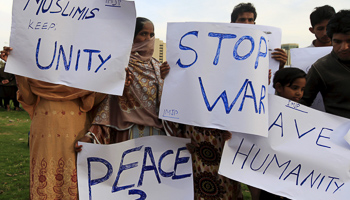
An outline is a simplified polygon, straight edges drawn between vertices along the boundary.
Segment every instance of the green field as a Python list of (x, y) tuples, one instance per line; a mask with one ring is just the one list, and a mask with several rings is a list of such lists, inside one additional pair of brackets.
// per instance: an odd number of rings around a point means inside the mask
[(6, 111), (2, 108), (0, 108), (0, 149), (1, 147), (0, 156), (0, 199), (6, 200), (15, 199), (29, 199), (29, 159), (28, 136), (30, 125), (30, 119), (28, 114), (24, 111)]

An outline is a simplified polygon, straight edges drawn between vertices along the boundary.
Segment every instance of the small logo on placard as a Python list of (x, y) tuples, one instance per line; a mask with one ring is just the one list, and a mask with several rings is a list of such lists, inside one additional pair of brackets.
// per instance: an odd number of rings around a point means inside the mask
[(114, 7), (121, 7), (121, 0), (106, 0), (106, 2), (105, 6)]
[(180, 119), (176, 116), (180, 113), (176, 110), (174, 109), (173, 109), (164, 109), (163, 116), (164, 117), (176, 119)]

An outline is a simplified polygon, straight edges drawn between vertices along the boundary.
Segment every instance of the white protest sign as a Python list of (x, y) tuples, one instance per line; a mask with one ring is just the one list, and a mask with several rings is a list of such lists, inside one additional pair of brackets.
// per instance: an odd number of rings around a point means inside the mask
[(312, 64), (322, 57), (328, 54), (332, 51), (332, 47), (309, 47), (307, 48), (294, 48), (290, 50), (291, 52), (291, 67), (295, 67), (299, 68), (303, 70), (307, 73), (309, 70)]
[(125, 72), (129, 59), (133, 38), (136, 19), (136, 14), (134, 2), (121, 0), (104, 1), (100, 0), (77, 0), (73, 1), (63, 0), (48, 1), (44, 0), (28, 0), (24, 1), (13, 1), (13, 12), (10, 45), (13, 49), (7, 63), (6, 72), (28, 77), (51, 83), (61, 84), (77, 88), (118, 95), (122, 94), (124, 86)]
[[(166, 120), (197, 126), (242, 132), (253, 134), (267, 135), (267, 114), (268, 54), (268, 46), (266, 35), (261, 31), (253, 29), (240, 27), (231, 23), (168, 23), (167, 38), (167, 52), (168, 62), (171, 68), (170, 73), (166, 76), (162, 97), (159, 117)], [(254, 126), (248, 125), (254, 123)]]
[(238, 133), (232, 133), (232, 138), (225, 145), (220, 165), (219, 173), (230, 178), (267, 191), (296, 200), (307, 200), (311, 199), (324, 200), (336, 199), (339, 200), (345, 200), (349, 198), (350, 184), (350, 176), (349, 172), (350, 166), (350, 146), (343, 138), (350, 128), (350, 120), (333, 115), (321, 112), (294, 102), (274, 95), (269, 95), (269, 134), (268, 138)]
[[(320, 58), (328, 54), (332, 51), (332, 47), (311, 47), (307, 48), (295, 48), (291, 49), (291, 67), (294, 67), (299, 68), (303, 70), (307, 73), (312, 65), (314, 63)], [(319, 92), (311, 106), (313, 108), (321, 111), (325, 111), (322, 96)]]
[(101, 200), (117, 199), (132, 200), (136, 199), (145, 200), (150, 199), (189, 200), (193, 200), (193, 187), (192, 164), (191, 156), (186, 148), (186, 144), (190, 143), (190, 139), (179, 138), (166, 136), (150, 136), (126, 141), (121, 143), (106, 145), (102, 145), (83, 143), (82, 151), (78, 155), (77, 165), (79, 194), (79, 199), (92, 200)]

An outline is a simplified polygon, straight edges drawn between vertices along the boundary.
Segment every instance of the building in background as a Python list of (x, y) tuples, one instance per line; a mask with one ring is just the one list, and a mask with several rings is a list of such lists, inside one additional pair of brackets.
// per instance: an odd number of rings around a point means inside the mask
[(282, 43), (281, 48), (285, 50), (288, 56), (288, 58), (286, 64), (286, 65), (290, 66), (291, 64), (291, 62), (290, 49), (295, 48), (299, 48), (299, 45), (296, 43), (286, 43), (288, 44), (283, 44)]
[(155, 40), (155, 45), (154, 50), (153, 57), (160, 61), (162, 64), (165, 60), (166, 62), (166, 43), (165, 43), (161, 40), (157, 38)]

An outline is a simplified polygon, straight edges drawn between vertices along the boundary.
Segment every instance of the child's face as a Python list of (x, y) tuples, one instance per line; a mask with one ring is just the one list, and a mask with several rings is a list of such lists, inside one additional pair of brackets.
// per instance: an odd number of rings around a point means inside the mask
[(303, 96), (304, 91), (306, 83), (306, 79), (304, 78), (298, 78), (290, 85), (281, 86), (276, 88), (277, 91), (279, 96), (298, 102)]

